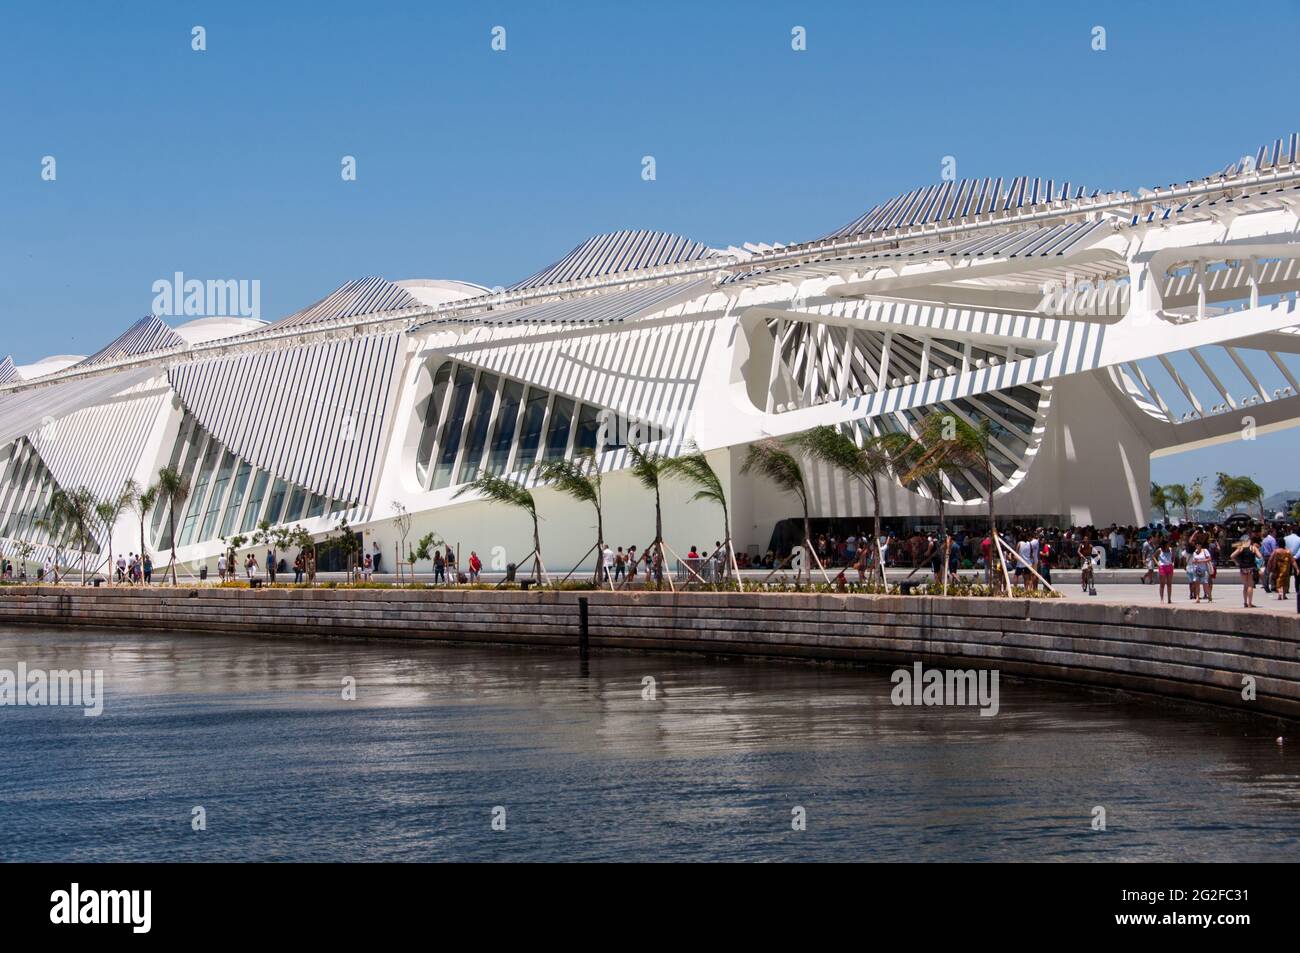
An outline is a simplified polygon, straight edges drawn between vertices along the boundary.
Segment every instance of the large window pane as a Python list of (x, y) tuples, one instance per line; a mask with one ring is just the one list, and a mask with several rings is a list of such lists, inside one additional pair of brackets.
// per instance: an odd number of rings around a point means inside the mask
[(567, 398), (556, 397), (553, 401), (548, 429), (545, 458), (549, 460), (562, 458), (567, 448), (574, 410), (574, 402)]
[(228, 450), (223, 457), (223, 461), (214, 480), (202, 526), (196, 541), (201, 541), (214, 538), (218, 519), (220, 515), (227, 487), (234, 469), (237, 457)]
[(223, 537), (231, 535), (240, 511), (245, 495), (245, 491), (251, 471), (251, 465), (246, 462), (240, 464), (231, 492), (229, 502), (226, 509), (219, 535)]
[(433, 479), (432, 488), (436, 489), (448, 486), (451, 481), (451, 473), (461, 442), (461, 437), (474, 377), (474, 370), (465, 366), (458, 366), (455, 373), (454, 388), (445, 423), (438, 444), (438, 458)]
[(458, 483), (468, 482), (477, 476), (489, 428), (498, 380), (494, 375), (484, 373), (480, 375), (474, 411), (470, 422), (465, 450), (457, 478)]
[(293, 522), (301, 519), (307, 499), (306, 491), (299, 487), (294, 487), (289, 498), (289, 502), (282, 519), (285, 523)]
[(193, 541), (202, 509), (206, 501), (206, 497), (212, 475), (220, 455), (221, 447), (215, 439), (209, 439), (200, 468), (198, 478), (193, 482), (191, 494), (184, 521), (179, 532), (179, 545), (188, 545)]
[(501, 474), (508, 464), (510, 451), (516, 429), (523, 392), (523, 386), (520, 382), (507, 380), (503, 385), (499, 407), (496, 417), (496, 428), (492, 440), (487, 468), (492, 474)]
[(516, 458), (516, 470), (529, 468), (535, 460), (545, 416), (546, 405), (549, 396), (547, 392), (536, 388), (530, 388), (527, 397), (519, 449)]
[(429, 468), (436, 439), (440, 413), (449, 383), (452, 367), (452, 362), (446, 362), (439, 367), (434, 374), (432, 391), (424, 406), (422, 413), (423, 428), (416, 458), (418, 478), (423, 486), (428, 484)]
[(291, 518), (284, 515), (284, 506), (288, 490), (288, 484), (282, 479), (277, 478), (274, 483), (264, 518), (273, 526), (287, 521)]
[(265, 495), (266, 488), (269, 481), (269, 473), (263, 470), (258, 472), (254, 478), (252, 488), (239, 531), (242, 535), (248, 533), (256, 527), (259, 515)]
[(588, 405), (582, 405), (579, 410), (577, 428), (575, 435), (575, 455), (585, 452), (595, 452), (599, 427), (599, 412), (595, 407)]

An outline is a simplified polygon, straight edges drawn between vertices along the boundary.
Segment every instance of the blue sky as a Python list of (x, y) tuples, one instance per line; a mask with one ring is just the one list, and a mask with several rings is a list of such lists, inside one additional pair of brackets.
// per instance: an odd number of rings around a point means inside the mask
[[(885, 197), (937, 180), (943, 156), (955, 156), (958, 176), (1035, 174), (1102, 188), (1150, 186), (1202, 175), (1300, 125), (1295, 102), (1300, 5), (1274, 3), (1259, 21), (1242, 20), (1218, 4), (1105, 3), (972, 4), (778, 3), (528, 4), (174, 2), (9, 4), (0, 15), (0, 305), (7, 351), (22, 363), (53, 353), (90, 353), (151, 308), (153, 281), (180, 271), (193, 278), (258, 278), (266, 319), (290, 313), (354, 276), (450, 277), (497, 286), (530, 274), (591, 234), (621, 228), (667, 229), (712, 244), (807, 240), (834, 229)], [(1300, 485), (1295, 434), (1269, 437), (1269, 488)], [(807, 28), (807, 52), (791, 51), (791, 27)], [(340, 178), (342, 156), (357, 157), (357, 181)], [(506, 27), (506, 52), (489, 48), (494, 25)], [(656, 157), (657, 180), (640, 178), (643, 155)], [(189, 46), (195, 24), (207, 29), (207, 51)], [(1107, 51), (1091, 50), (1091, 30), (1107, 29)], [(57, 160), (57, 180), (41, 180), (41, 158)]]

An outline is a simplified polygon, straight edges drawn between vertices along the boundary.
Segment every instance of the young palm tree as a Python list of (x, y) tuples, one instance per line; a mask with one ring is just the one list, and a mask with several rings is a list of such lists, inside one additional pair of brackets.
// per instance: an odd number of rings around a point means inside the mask
[(458, 497), (470, 492), (476, 492), (491, 501), (525, 510), (532, 519), (534, 545), (534, 581), (540, 585), (544, 570), (540, 544), (539, 521), (534, 498), (531, 492), (520, 483), (506, 477), (495, 475), (481, 470), (477, 478), (461, 487), (454, 496)]
[(132, 506), (138, 518), (140, 538), (140, 559), (143, 561), (147, 548), (146, 542), (145, 525), (149, 513), (154, 509), (159, 497), (159, 489), (157, 483), (141, 491), (133, 481), (127, 480), (128, 484), (133, 491)]
[(1204, 495), (1201, 486), (1201, 481), (1198, 479), (1189, 486), (1182, 484), (1167, 484), (1163, 488), (1170, 505), (1178, 507), (1181, 511), (1183, 522), (1191, 522), (1191, 511), (1201, 505), (1204, 501)]
[(1223, 510), (1239, 505), (1253, 505), (1258, 507), (1261, 523), (1267, 523), (1264, 501), (1264, 489), (1249, 476), (1232, 476), (1219, 471), (1216, 482), (1216, 509)]
[(107, 541), (108, 565), (107, 579), (109, 584), (113, 582), (115, 569), (112, 546), (112, 532), (121, 515), (132, 503), (136, 495), (134, 482), (128, 479), (117, 494), (97, 502), (94, 507), (95, 516), (104, 529)]
[[(659, 558), (666, 562), (662, 549), (663, 539), (660, 482), (665, 473), (666, 458), (654, 451), (644, 452), (636, 444), (629, 444), (628, 449), (633, 461), (630, 471), (643, 487), (654, 492), (655, 504), (655, 538), (649, 549), (652, 552), (658, 552)], [(656, 579), (657, 585), (662, 585), (661, 579)]]
[(92, 492), (84, 486), (70, 492), (55, 491), (56, 504), (52, 499), (52, 506), (56, 506), (62, 519), (81, 553), (81, 584), (86, 585), (86, 558), (93, 527), (97, 518), (96, 509), (96, 501)]
[(730, 577), (733, 555), (733, 546), (729, 520), (729, 509), (724, 486), (720, 478), (698, 446), (693, 442), (688, 445), (684, 454), (664, 461), (661, 470), (666, 476), (682, 480), (695, 486), (696, 490), (690, 501), (710, 501), (720, 506), (724, 522), (725, 574)]
[(34, 525), (46, 533), (54, 550), (54, 582), (59, 582), (59, 570), (62, 560), (62, 555), (70, 521), (70, 507), (67, 495), (62, 489), (55, 489), (46, 505), (43, 515), (35, 520)]
[(1168, 522), (1168, 511), (1171, 501), (1167, 492), (1169, 488), (1156, 483), (1152, 481), (1150, 487), (1150, 507), (1159, 513), (1163, 524)]
[[(888, 433), (867, 436), (860, 447), (845, 430), (829, 425), (821, 425), (795, 437), (794, 444), (814, 459), (842, 471), (861, 482), (869, 490), (873, 505), (873, 544), (881, 538), (882, 530), (879, 481), (896, 473), (900, 455), (910, 441), (904, 434)], [(877, 566), (883, 580), (884, 567)]]
[(168, 522), (171, 553), (170, 566), (172, 584), (176, 585), (176, 561), (175, 508), (188, 497), (190, 490), (190, 482), (188, 477), (173, 467), (165, 467), (159, 471), (157, 486), (160, 499), (165, 502), (168, 508)]
[(741, 472), (746, 474), (755, 473), (770, 480), (782, 490), (795, 495), (800, 502), (803, 520), (803, 545), (806, 551), (801, 573), (806, 570), (811, 583), (811, 537), (807, 487), (799, 461), (784, 443), (774, 438), (765, 438), (750, 445)]
[(899, 455), (905, 468), (899, 479), (906, 484), (921, 483), (931, 488), (937, 505), (939, 522), (939, 535), (943, 549), (941, 576), (946, 581), (948, 569), (949, 541), (946, 522), (944, 480), (947, 476), (969, 469), (978, 469), (985, 477), (991, 536), (995, 529), (994, 488), (988, 451), (991, 429), (987, 419), (975, 426), (951, 411), (934, 411), (925, 416), (917, 426), (916, 435)]
[(596, 518), (596, 566), (593, 582), (600, 585), (605, 544), (603, 533), (603, 510), (601, 474), (593, 452), (587, 451), (571, 461), (560, 459), (542, 462), (537, 471), (541, 479), (560, 491), (582, 502), (590, 503), (594, 507)]

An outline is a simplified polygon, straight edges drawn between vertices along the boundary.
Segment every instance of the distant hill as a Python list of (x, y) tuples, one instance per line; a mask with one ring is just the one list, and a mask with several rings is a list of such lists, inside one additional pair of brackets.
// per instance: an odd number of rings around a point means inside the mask
[(1284, 490), (1266, 497), (1264, 502), (1266, 509), (1273, 510), (1287, 510), (1287, 500), (1296, 500), (1300, 499), (1300, 490)]

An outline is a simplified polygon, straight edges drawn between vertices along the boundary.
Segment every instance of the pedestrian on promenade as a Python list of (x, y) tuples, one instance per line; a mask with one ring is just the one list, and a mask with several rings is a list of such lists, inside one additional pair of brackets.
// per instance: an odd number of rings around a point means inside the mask
[(444, 555), (441, 551), (435, 551), (434, 558), (434, 584), (442, 583), (446, 583), (446, 563)]
[(1258, 561), (1261, 557), (1261, 550), (1258, 542), (1252, 538), (1247, 538), (1239, 542), (1230, 556), (1239, 569), (1243, 590), (1243, 607), (1254, 607), (1253, 596), (1255, 585), (1255, 576), (1258, 566)]
[(1192, 586), (1195, 602), (1200, 603), (1203, 597), (1208, 601), (1213, 601), (1208, 588), (1210, 584), (1210, 566), (1212, 559), (1210, 552), (1202, 543), (1198, 543), (1190, 559)]
[(245, 565), (246, 574), (250, 584), (258, 570), (258, 563), (255, 555), (250, 553), (247, 558)]
[(1081, 587), (1082, 591), (1087, 592), (1093, 583), (1093, 559), (1091, 538), (1085, 535), (1077, 550), (1077, 555), (1079, 559)]
[(217, 569), (220, 582), (223, 583), (226, 581), (227, 571), (227, 560), (224, 552), (218, 556)]
[(606, 583), (610, 582), (612, 577), (615, 561), (615, 555), (613, 550), (608, 544), (604, 544), (600, 554), (601, 568), (601, 582)]
[(639, 556), (635, 545), (628, 546), (627, 561), (627, 585), (630, 587), (635, 583), (638, 569)]
[(1149, 584), (1154, 581), (1156, 573), (1156, 547), (1151, 537), (1149, 536), (1142, 542), (1141, 556), (1145, 572), (1141, 578), (1142, 584)]
[(303, 582), (303, 578), (306, 560), (304, 552), (300, 551), (296, 557), (293, 564), (294, 572), (294, 584), (300, 584)]
[(482, 563), (475, 550), (471, 552), (468, 562), (469, 578), (470, 583), (478, 583), (480, 580), (480, 575), (482, 567)]
[(151, 584), (152, 580), (153, 562), (151, 556), (146, 553), (143, 558), (142, 563), (142, 568), (143, 580), (146, 585)]
[(1272, 584), (1272, 589), (1276, 594), (1277, 600), (1284, 600), (1289, 597), (1290, 581), (1296, 567), (1296, 559), (1285, 545), (1277, 545), (1266, 565), (1266, 572)]
[(1170, 543), (1167, 539), (1162, 539), (1159, 543), (1155, 558), (1159, 588), (1158, 593), (1158, 601), (1172, 603), (1172, 596), (1174, 565), (1174, 553)]
[(617, 548), (614, 557), (614, 578), (616, 582), (623, 582), (626, 571), (626, 556), (621, 546)]
[[(1264, 536), (1260, 543), (1260, 554), (1267, 568), (1273, 554), (1278, 547), (1277, 532), (1271, 527), (1266, 527)], [(1271, 592), (1273, 588), (1270, 573), (1266, 572), (1263, 583), (1265, 592)]]

